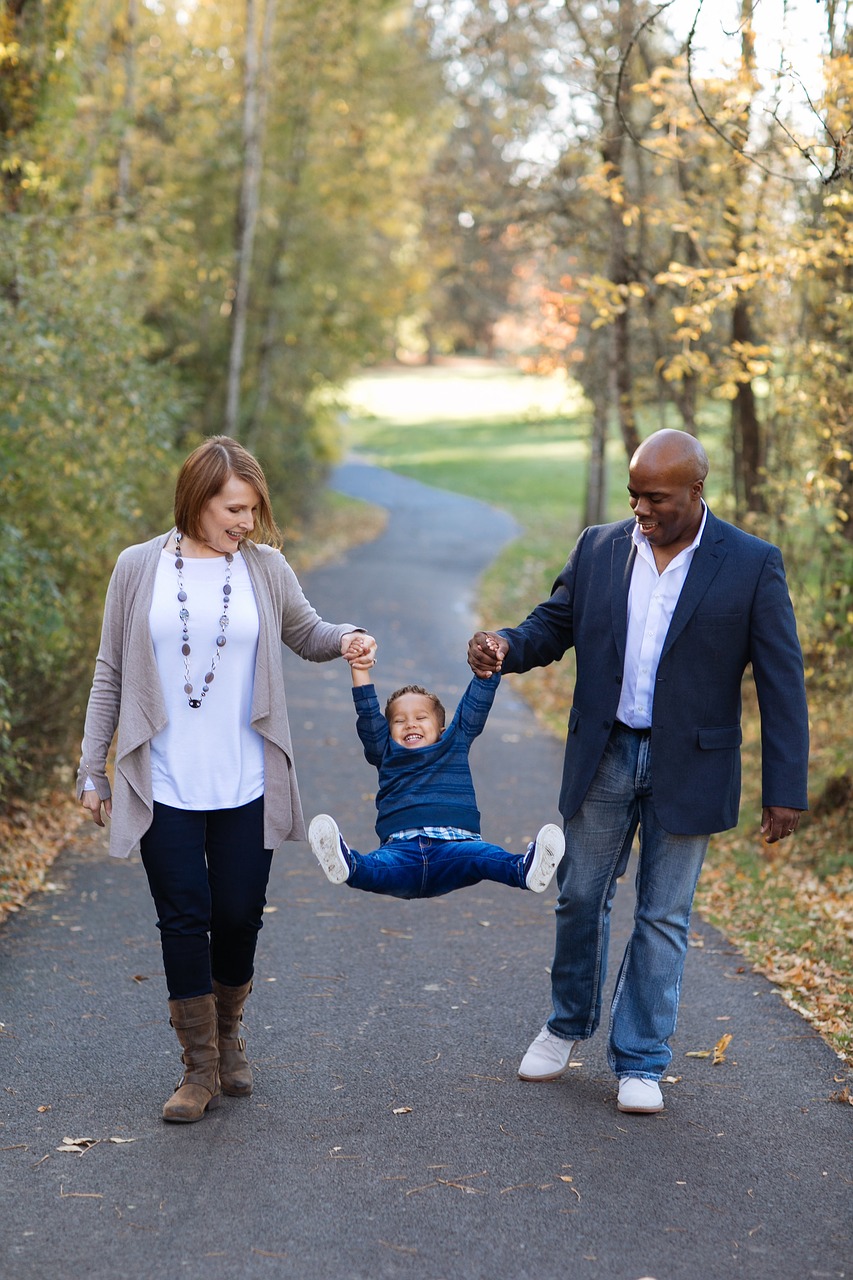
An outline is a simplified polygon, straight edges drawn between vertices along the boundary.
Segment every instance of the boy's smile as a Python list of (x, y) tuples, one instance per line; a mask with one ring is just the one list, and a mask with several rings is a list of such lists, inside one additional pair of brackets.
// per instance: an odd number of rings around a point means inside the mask
[(437, 713), (431, 700), (422, 694), (407, 693), (395, 699), (388, 715), (389, 730), (393, 740), (406, 748), (417, 748), (435, 743), (439, 738), (443, 730)]

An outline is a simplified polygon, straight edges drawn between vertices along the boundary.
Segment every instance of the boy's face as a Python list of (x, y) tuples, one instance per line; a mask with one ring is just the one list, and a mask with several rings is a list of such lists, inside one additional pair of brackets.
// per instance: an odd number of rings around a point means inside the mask
[(417, 748), (436, 743), (443, 731), (438, 714), (432, 701), (423, 695), (408, 692), (395, 699), (389, 710), (388, 719), (390, 733), (393, 740), (405, 748)]

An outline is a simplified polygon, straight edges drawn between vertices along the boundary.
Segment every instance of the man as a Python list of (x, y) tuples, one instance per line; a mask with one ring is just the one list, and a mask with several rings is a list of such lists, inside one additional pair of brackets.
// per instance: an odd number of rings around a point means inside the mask
[(565, 1071), (576, 1043), (592, 1036), (600, 1021), (612, 899), (639, 825), (640, 845), (635, 923), (618, 975), (612, 1006), (607, 1059), (619, 1079), (618, 1109), (644, 1113), (663, 1110), (659, 1081), (671, 1058), (692, 901), (710, 835), (736, 825), (740, 794), (741, 680), (751, 662), (761, 717), (763, 800), (761, 830), (768, 845), (790, 836), (807, 804), (808, 723), (802, 657), (779, 549), (715, 518), (701, 497), (709, 463), (702, 445), (683, 431), (661, 430), (642, 443), (630, 462), (628, 492), (634, 520), (585, 529), (547, 600), (518, 627), (471, 637), (468, 662), (479, 677), (547, 665), (575, 647), (577, 674), (569, 721), (560, 802), (567, 848), (558, 873), (556, 944), (552, 973), (553, 1014), (524, 1056), (517, 1074), (526, 1081), (554, 1080)]

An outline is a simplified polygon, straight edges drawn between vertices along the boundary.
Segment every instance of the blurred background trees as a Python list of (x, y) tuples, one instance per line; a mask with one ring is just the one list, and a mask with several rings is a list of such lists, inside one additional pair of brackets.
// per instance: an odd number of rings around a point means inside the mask
[(229, 430), (263, 459), (283, 523), (308, 522), (339, 441), (345, 382), (357, 368), (391, 359), (428, 360), (461, 353), (521, 362), (531, 371), (559, 368), (581, 383), (590, 405), (587, 522), (602, 519), (609, 440), (631, 452), (640, 437), (665, 424), (700, 433), (724, 482), (714, 504), (720, 513), (783, 544), (815, 680), (840, 686), (853, 623), (853, 189), (849, 156), (853, 115), (853, 51), (846, 4), (807, 0), (810, 40), (804, 45), (793, 0), (733, 0), (723, 15), (696, 2), (506, 0), (143, 0), (0, 0), (0, 420), (2, 637), (0, 655), (0, 791), (5, 801), (37, 792), (72, 751), (93, 662), (104, 586), (117, 550), (168, 525), (176, 465), (204, 435)]

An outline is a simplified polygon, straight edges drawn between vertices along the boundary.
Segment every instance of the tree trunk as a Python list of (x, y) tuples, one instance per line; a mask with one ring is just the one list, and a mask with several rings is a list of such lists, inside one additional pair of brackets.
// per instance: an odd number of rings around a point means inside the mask
[(246, 37), (243, 118), (243, 149), (244, 159), (237, 221), (235, 283), (231, 317), (232, 322), (225, 418), (225, 432), (236, 438), (239, 433), (241, 386), (244, 363), (254, 241), (260, 197), (264, 109), (264, 88), (276, 0), (267, 0), (261, 43), (263, 58), (259, 57), (257, 33), (257, 0), (246, 0)]
[[(631, 355), (631, 319), (629, 294), (623, 291), (623, 307), (611, 327), (611, 353), (614, 397), (621, 434), (629, 461), (640, 444), (633, 404), (633, 373)], [(623, 220), (623, 206), (612, 199), (609, 205), (609, 279), (617, 286), (626, 286), (630, 279), (627, 242), (627, 229)], [(626, 126), (617, 101), (613, 101), (606, 116), (602, 153), (611, 181), (622, 179), (626, 133)], [(633, 0), (622, 0), (619, 6), (619, 44), (623, 69), (622, 92), (630, 94), (631, 84), (626, 61), (629, 47), (634, 35), (635, 21)]]
[[(732, 403), (731, 426), (737, 513), (765, 511), (765, 504), (761, 489), (765, 459), (765, 447), (752, 381), (738, 382), (736, 396)], [(751, 89), (754, 84), (755, 52), (752, 24), (754, 0), (741, 0), (741, 80)], [(731, 326), (733, 352), (755, 344), (748, 299), (739, 294), (733, 308)], [(731, 254), (733, 263), (737, 261), (743, 236), (741, 201), (734, 201), (729, 205), (734, 231)], [(744, 108), (739, 128), (735, 132), (741, 148), (745, 150), (750, 130), (750, 104)], [(751, 104), (751, 96), (746, 96), (746, 103)]]
[[(763, 512), (767, 508), (762, 491), (765, 462), (765, 444), (757, 410), (755, 394), (751, 381), (738, 384), (737, 394), (732, 403), (731, 421), (733, 456), (739, 469), (739, 482), (735, 490), (747, 512)], [(753, 344), (753, 335), (747, 300), (739, 296), (732, 313), (732, 344)]]
[(610, 405), (606, 390), (606, 381), (594, 399), (589, 461), (587, 475), (585, 506), (583, 522), (584, 527), (604, 523), (606, 519), (606, 450), (608, 418)]
[(120, 211), (127, 204), (130, 198), (132, 153), (131, 144), (135, 112), (136, 92), (135, 74), (136, 70), (136, 54), (137, 0), (128, 0), (127, 9), (127, 27), (124, 56), (125, 79), (123, 101), (123, 125), (118, 157), (116, 193)]
[(261, 337), (258, 358), (257, 391), (250, 417), (245, 430), (245, 445), (251, 450), (255, 449), (272, 396), (275, 356), (281, 324), (282, 310), (278, 302), (282, 283), (281, 262), (289, 247), (292, 214), (307, 154), (307, 143), (309, 132), (309, 115), (302, 107), (294, 121), (286, 185), (288, 195), (279, 230), (272, 252), (267, 277), (266, 308), (260, 323)]

